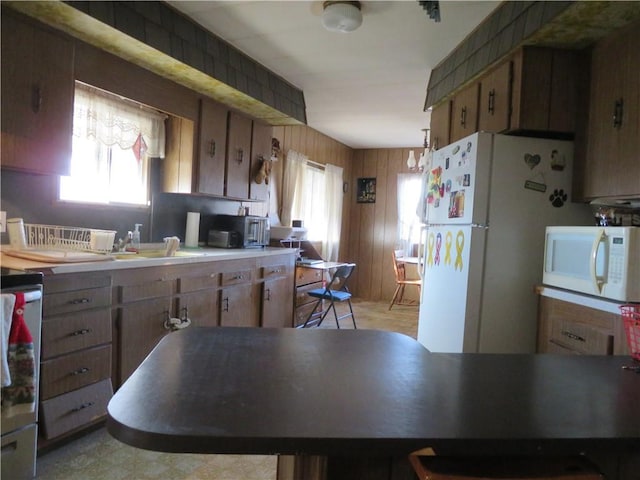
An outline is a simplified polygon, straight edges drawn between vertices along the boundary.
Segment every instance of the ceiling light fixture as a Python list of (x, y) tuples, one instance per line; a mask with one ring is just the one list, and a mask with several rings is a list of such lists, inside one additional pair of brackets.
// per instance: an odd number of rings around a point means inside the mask
[(351, 32), (357, 29), (362, 23), (362, 19), (361, 6), (359, 1), (325, 1), (323, 5), (322, 23), (325, 28), (330, 31), (345, 33)]

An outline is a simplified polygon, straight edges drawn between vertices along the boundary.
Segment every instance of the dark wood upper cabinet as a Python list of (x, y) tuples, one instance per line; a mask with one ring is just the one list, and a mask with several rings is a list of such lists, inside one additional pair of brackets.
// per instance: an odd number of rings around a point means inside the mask
[(200, 107), (198, 153), (198, 164), (196, 182), (196, 188), (198, 193), (217, 195), (223, 195), (224, 191), (227, 127), (228, 109), (222, 105), (206, 99), (202, 99)]
[(251, 175), (249, 181), (249, 194), (251, 200), (267, 200), (269, 191), (269, 179), (264, 179), (260, 177), (261, 182), (257, 184), (257, 177), (263, 167), (263, 162), (270, 162), (271, 154), (272, 126), (255, 121), (253, 123), (251, 153)]
[(229, 116), (227, 149), (225, 183), (225, 196), (240, 199), (249, 199), (249, 184), (251, 157), (251, 144), (252, 122), (250, 118), (241, 115), (235, 112), (230, 112)]
[(451, 111), (451, 123), (450, 142), (454, 142), (471, 134), (478, 130), (478, 121), (479, 83), (475, 82), (463, 89), (453, 97)]
[(588, 199), (611, 196), (640, 196), (640, 162), (638, 158), (640, 147), (640, 38), (637, 24), (632, 28), (607, 38), (597, 44), (592, 53), (589, 121), (587, 131), (587, 152), (584, 172), (584, 197)]
[(69, 175), (72, 144), (73, 106), (74, 92), (74, 44), (70, 39), (35, 26), (3, 8), (2, 12), (1, 47), (1, 94), (2, 166), (35, 173)]

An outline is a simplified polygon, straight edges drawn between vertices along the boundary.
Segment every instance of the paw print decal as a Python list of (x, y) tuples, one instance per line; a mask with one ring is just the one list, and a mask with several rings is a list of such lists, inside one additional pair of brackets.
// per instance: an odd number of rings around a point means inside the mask
[(567, 195), (564, 191), (563, 189), (555, 189), (551, 195), (550, 195), (549, 199), (551, 203), (554, 207), (558, 208), (562, 207), (567, 200), (568, 199)]

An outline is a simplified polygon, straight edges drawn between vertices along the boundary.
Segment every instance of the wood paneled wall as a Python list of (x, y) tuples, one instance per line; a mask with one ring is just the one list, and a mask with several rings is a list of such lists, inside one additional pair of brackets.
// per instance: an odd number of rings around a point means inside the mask
[[(392, 262), (392, 253), (396, 244), (397, 216), (397, 173), (410, 173), (406, 163), (409, 150), (413, 149), (418, 157), (423, 147), (392, 149), (376, 149), (354, 150), (306, 126), (273, 127), (273, 136), (279, 140), (283, 153), (290, 149), (305, 154), (313, 161), (320, 163), (329, 163), (343, 167), (347, 191), (344, 196), (340, 256), (340, 260), (357, 263), (357, 267), (350, 284), (355, 297), (370, 300), (390, 300), (395, 289), (395, 280)], [(376, 178), (376, 203), (356, 203), (357, 179), (363, 177)], [(417, 300), (417, 292), (409, 287), (405, 298)], [(283, 169), (277, 163), (274, 167), (274, 173), (281, 181)]]
[[(350, 261), (356, 262), (358, 274), (352, 286), (356, 297), (369, 300), (390, 300), (395, 290), (395, 279), (392, 261), (392, 251), (396, 248), (397, 218), (397, 174), (410, 172), (406, 163), (409, 150), (414, 150), (417, 158), (423, 147), (412, 147), (397, 149), (371, 149), (354, 151), (351, 186), (353, 185), (350, 197), (352, 205), (349, 224), (351, 232), (349, 245)], [(376, 178), (376, 203), (357, 203), (355, 189), (357, 178)], [(405, 300), (418, 300), (417, 289), (407, 288)]]
[[(281, 149), (284, 155), (290, 149), (306, 155), (312, 161), (323, 164), (329, 163), (343, 168), (343, 180), (348, 183), (349, 187), (344, 195), (339, 258), (343, 261), (349, 261), (350, 230), (349, 225), (352, 205), (350, 200), (353, 157), (353, 150), (341, 143), (307, 126), (279, 126), (273, 128), (273, 136), (279, 140)], [(283, 172), (281, 162), (276, 162), (272, 172), (279, 177), (280, 186)], [(323, 208), (320, 204), (317, 208)]]

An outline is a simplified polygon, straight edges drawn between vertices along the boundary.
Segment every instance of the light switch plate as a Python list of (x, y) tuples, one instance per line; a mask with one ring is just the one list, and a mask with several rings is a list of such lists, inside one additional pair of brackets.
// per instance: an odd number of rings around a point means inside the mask
[(0, 211), (0, 233), (5, 233), (6, 231), (6, 211)]

